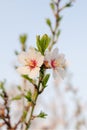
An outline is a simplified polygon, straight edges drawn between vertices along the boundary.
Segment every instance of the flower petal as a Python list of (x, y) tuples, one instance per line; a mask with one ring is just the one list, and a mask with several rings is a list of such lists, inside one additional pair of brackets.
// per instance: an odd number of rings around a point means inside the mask
[[(34, 49), (36, 48), (30, 47), (28, 52), (23, 52), (19, 55), (18, 59), (19, 57), (19, 61), (23, 64), (23, 67), (20, 67), (16, 70), (21, 74), (28, 74), (30, 78), (36, 78), (39, 74), (39, 72), (40, 68), (44, 61), (44, 56), (39, 52)], [(32, 62), (30, 61), (34, 61), (34, 59), (36, 64), (33, 69), (31, 66), (29, 69), (29, 67)]]
[(18, 67), (17, 70), (20, 74), (24, 74), (25, 75), (30, 73), (30, 69), (26, 66), (22, 67)]
[(58, 68), (57, 71), (57, 72), (60, 76), (63, 80), (66, 74), (66, 71), (62, 68)]
[(21, 64), (25, 65), (26, 63), (26, 59), (28, 59), (28, 56), (26, 52), (22, 52), (18, 55), (18, 59)]
[(44, 61), (44, 55), (43, 57), (40, 53), (40, 55), (38, 55), (36, 59), (37, 59), (37, 62), (39, 68), (43, 63)]
[(51, 58), (54, 59), (57, 57), (58, 53), (58, 48), (56, 48), (52, 51), (51, 56)]
[(58, 63), (62, 63), (62, 65), (65, 61), (65, 55), (63, 54), (59, 54), (56, 59), (60, 62)]
[(36, 50), (32, 47), (30, 47), (27, 53), (29, 58), (34, 59), (36, 55)]
[(50, 62), (51, 58), (51, 52), (47, 51), (45, 53), (45, 59), (43, 60)]
[(38, 77), (39, 76), (39, 72), (40, 68), (39, 67), (35, 67), (37, 68), (31, 70), (28, 75), (29, 75), (29, 77), (33, 79), (34, 78)]
[(53, 75), (54, 79), (57, 78), (58, 73), (57, 70), (53, 70)]

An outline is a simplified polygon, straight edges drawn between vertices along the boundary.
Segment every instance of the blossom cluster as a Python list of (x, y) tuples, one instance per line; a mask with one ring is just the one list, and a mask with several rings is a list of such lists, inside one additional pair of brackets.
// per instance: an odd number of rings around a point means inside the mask
[[(2, 122), (0, 122), (0, 128), (6, 126), (7, 129), (12, 130), (18, 130), (16, 129), (25, 130), (29, 130), (32, 120), (36, 118), (44, 118), (48, 115), (42, 111), (36, 114), (34, 112), (35, 108), (37, 104), (37, 100), (39, 96), (44, 90), (47, 86), (48, 81), (50, 76), (51, 75), (46, 73), (51, 71), (48, 71), (46, 70), (52, 70), (53, 74), (53, 77), (56, 79), (60, 77), (63, 79), (64, 79), (66, 70), (66, 60), (64, 54), (59, 53), (59, 49), (57, 48), (53, 48), (59, 37), (60, 33), (59, 25), (62, 17), (61, 17), (60, 13), (63, 9), (71, 6), (73, 0), (71, 0), (67, 3), (64, 6), (60, 7), (60, 0), (52, 0), (50, 4), (50, 6), (53, 12), (55, 19), (55, 24), (53, 27), (51, 21), (48, 17), (46, 20), (46, 22), (51, 31), (51, 35), (49, 38), (47, 34), (45, 34), (41, 37), (38, 35), (36, 38), (36, 48), (32, 47), (29, 48), (27, 52), (26, 47), (26, 45), (27, 35), (21, 35), (20, 38), (21, 48), (22, 52), (20, 53), (16, 52), (14, 53), (18, 55), (18, 59), (21, 65), (16, 67), (18, 72), (19, 72), (22, 77), (22, 85), (17, 85), (17, 88), (18, 92), (12, 89), (12, 94), (7, 92), (4, 86), (5, 84), (5, 82), (0, 82), (0, 96), (3, 102), (4, 103), (0, 104), (0, 118)], [(15, 106), (16, 110), (20, 106), (21, 109), (18, 110), (16, 115), (13, 109), (11, 109), (17, 102), (17, 107)], [(18, 120), (16, 123), (14, 122), (12, 117), (14, 116), (17, 115), (16, 118), (17, 120), (17, 116), (19, 119)], [(18, 116), (19, 114), (21, 116), (19, 117)], [(12, 97), (10, 96), (11, 94), (12, 96)], [(15, 96), (13, 95), (16, 94)], [(13, 115), (10, 114), (12, 113)]]
[(18, 57), (19, 61), (22, 65), (23, 66), (18, 67), (17, 71), (21, 74), (24, 75), (28, 75), (31, 79), (32, 77), (32, 79), (37, 77), (39, 76), (39, 72), (42, 65), (45, 65), (43, 66), (47, 69), (52, 69), (53, 71), (53, 75), (55, 79), (58, 75), (62, 78), (64, 78), (65, 74), (66, 62), (64, 54), (60, 54), (58, 50), (58, 48), (55, 48), (52, 52), (48, 51), (46, 51), (44, 55), (40, 54), (42, 53), (40, 52), (34, 48), (32, 47), (30, 47), (28, 51), (29, 52), (21, 52)]

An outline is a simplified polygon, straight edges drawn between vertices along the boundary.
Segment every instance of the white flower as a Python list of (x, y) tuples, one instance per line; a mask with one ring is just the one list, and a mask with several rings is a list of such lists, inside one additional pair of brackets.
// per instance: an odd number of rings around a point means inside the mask
[(17, 69), (19, 73), (23, 75), (27, 75), (31, 78), (36, 78), (39, 74), (39, 72), (40, 68), (44, 61), (44, 57), (45, 56), (41, 55), (42, 54), (34, 49), (35, 48), (30, 47), (28, 52), (24, 52), (20, 53), (18, 57), (19, 61), (23, 66), (19, 67), (17, 68), (19, 69)]
[(45, 56), (45, 60), (44, 63), (46, 66), (46, 67), (54, 69), (53, 70), (53, 75), (55, 79), (57, 76), (61, 76), (59, 77), (64, 78), (65, 74), (66, 61), (64, 55), (65, 54), (59, 54), (58, 49), (59, 48), (55, 48), (52, 52), (46, 52)]

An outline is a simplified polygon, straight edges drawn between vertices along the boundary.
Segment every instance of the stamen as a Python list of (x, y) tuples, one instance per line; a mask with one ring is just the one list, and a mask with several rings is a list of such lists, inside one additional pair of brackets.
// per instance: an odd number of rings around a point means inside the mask
[(31, 68), (29, 69), (34, 69), (37, 65), (37, 64), (36, 60), (30, 60), (28, 66)]
[(54, 70), (57, 66), (57, 63), (55, 59), (53, 60), (51, 60), (51, 65), (53, 69), (54, 67)]

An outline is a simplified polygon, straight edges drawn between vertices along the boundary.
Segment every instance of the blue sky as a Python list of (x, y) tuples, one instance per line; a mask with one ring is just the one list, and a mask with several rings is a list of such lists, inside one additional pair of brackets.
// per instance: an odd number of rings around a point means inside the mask
[[(28, 35), (28, 40), (27, 42), (28, 46), (33, 45), (35, 45), (35, 38), (37, 34), (41, 34), (41, 35), (45, 33), (50, 34), (49, 28), (46, 26), (45, 22), (45, 18), (49, 17), (53, 20), (53, 16), (51, 11), (49, 5), (50, 0), (40, 0), (36, 1), (24, 0), (4, 0), (2, 1), (0, 0), (0, 62), (0, 80), (6, 78), (8, 82), (18, 82), (18, 74), (14, 71), (13, 67), (12, 67), (15, 62), (14, 50), (16, 49), (20, 50), (19, 40), (18, 39), (20, 34), (27, 33)], [(80, 88), (80, 90), (83, 96), (86, 96), (87, 86), (87, 57), (86, 59), (87, 53), (87, 5), (87, 1), (85, 0), (77, 0), (72, 8), (66, 10), (61, 14), (64, 15), (64, 16), (60, 27), (62, 31), (59, 41), (58, 46), (60, 50), (60, 52), (63, 52), (66, 56), (70, 63), (69, 69), (73, 74), (73, 80), (72, 80), (74, 85)]]

